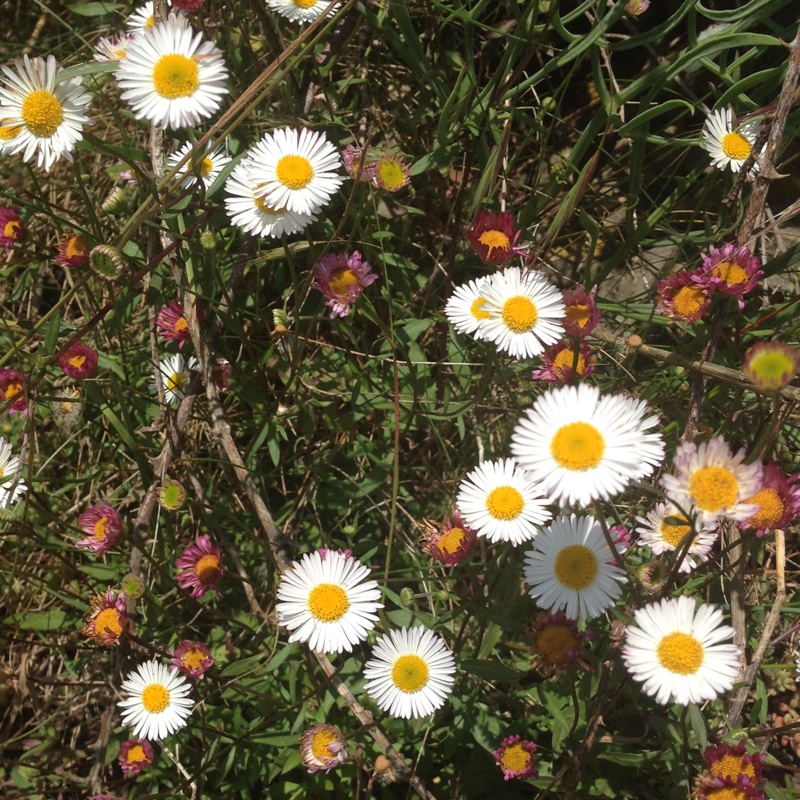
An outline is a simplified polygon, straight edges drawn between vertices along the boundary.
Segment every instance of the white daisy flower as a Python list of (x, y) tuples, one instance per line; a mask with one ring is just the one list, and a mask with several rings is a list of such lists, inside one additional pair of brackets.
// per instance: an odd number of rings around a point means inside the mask
[[(266, 0), (267, 4), (271, 9), (292, 22), (297, 22), (301, 24), (313, 22), (321, 16), (329, 4), (330, 0)], [(338, 10), (340, 4), (336, 4), (328, 15), (329, 17)]]
[(598, 389), (587, 384), (554, 388), (543, 393), (517, 424), (512, 434), (511, 452), (520, 467), (528, 471), (533, 480), (543, 483), (542, 491), (553, 501), (586, 506), (596, 499), (609, 499), (623, 491), (632, 481), (651, 475), (662, 462), (664, 451), (663, 437), (657, 433), (644, 433), (659, 422), (655, 416), (646, 416), (649, 410), (645, 402), (622, 395), (601, 395)]
[(0, 436), (0, 508), (9, 508), (23, 494), (28, 490), (25, 483), (19, 479), (20, 473), (20, 462), (18, 457), (12, 454), (12, 445)]
[(201, 33), (195, 33), (186, 23), (171, 19), (167, 22), (139, 31), (127, 48), (127, 57), (119, 62), (115, 74), (122, 92), (121, 97), (129, 103), (137, 119), (145, 119), (156, 125), (173, 128), (190, 127), (211, 116), (216, 112), (228, 90), (226, 83), (228, 72), (221, 52), (213, 42), (204, 42)]
[(253, 165), (253, 177), (258, 186), (257, 195), (273, 208), (283, 208), (299, 214), (312, 214), (328, 204), (331, 195), (337, 191), (343, 180), (337, 171), (341, 165), (339, 151), (327, 139), (324, 134), (306, 129), (298, 130), (283, 127), (267, 134), (247, 153)]
[(609, 548), (599, 524), (593, 517), (559, 516), (536, 537), (533, 550), (525, 554), (524, 580), (531, 586), (529, 592), (539, 607), (555, 612), (563, 609), (569, 619), (595, 618), (615, 603), (622, 590), (620, 582), (626, 582), (627, 576), (614, 562), (614, 556)]
[(562, 321), (565, 315), (562, 293), (538, 272), (524, 271), (518, 267), (508, 267), (503, 271), (489, 276), (480, 289), (485, 300), (481, 309), (490, 315), (480, 321), (479, 332), (485, 339), (494, 343), (500, 352), (505, 352), (518, 359), (536, 356), (543, 352), (547, 346), (559, 341), (563, 334)]
[(11, 154), (21, 152), (23, 160), (28, 161), (38, 150), (37, 165), (49, 171), (54, 162), (63, 157), (72, 162), (71, 152), (82, 138), (82, 128), (90, 121), (85, 111), (91, 101), (90, 95), (83, 91), (81, 76), (65, 80), (52, 54), (45, 59), (24, 57), (14, 61), (15, 70), (3, 66), (6, 85), (0, 89), (0, 116), (3, 128), (2, 151)]
[(531, 539), (537, 534), (537, 527), (553, 517), (547, 505), (549, 501), (543, 498), (541, 488), (511, 459), (499, 459), (482, 463), (466, 476), (460, 484), (456, 505), (467, 526), (491, 541), (507, 541), (515, 545)]
[(486, 280), (484, 276), (457, 287), (447, 302), (444, 311), (447, 318), (458, 333), (472, 334), (478, 340), (483, 338), (480, 328), (481, 321), (489, 318), (489, 313), (483, 309), (485, 301), (481, 294), (481, 288)]
[[(670, 502), (661, 502), (644, 517), (637, 516), (636, 520), (641, 524), (635, 530), (640, 534), (637, 545), (649, 547), (655, 555), (673, 552), (686, 537), (690, 537), (691, 543), (686, 551), (679, 568), (679, 572), (688, 573), (707, 560), (718, 535), (711, 525), (695, 523), (694, 534), (692, 526), (683, 513)], [(680, 550), (685, 550), (685, 544)]]
[(182, 178), (181, 185), (187, 189), (196, 187), (201, 181), (207, 191), (211, 187), (222, 170), (230, 163), (231, 159), (224, 146), (214, 148), (214, 140), (209, 140), (202, 153), (195, 152), (194, 145), (190, 142), (185, 143), (177, 152), (170, 155), (168, 159), (169, 170), (178, 165), (188, 154), (192, 152), (192, 156), (181, 169), (177, 176)]
[(747, 520), (759, 510), (758, 505), (746, 502), (761, 489), (762, 465), (758, 462), (745, 464), (746, 453), (743, 448), (734, 456), (723, 437), (718, 436), (698, 445), (692, 442), (685, 442), (679, 446), (674, 459), (675, 475), (662, 475), (661, 483), (668, 498), (684, 508), (687, 504), (697, 511), (699, 520), (704, 524), (711, 526), (721, 518), (737, 521)]
[(290, 642), (307, 642), (311, 649), (323, 653), (351, 651), (354, 646), (365, 640), (379, 617), (374, 613), (383, 607), (380, 590), (375, 580), (366, 580), (371, 571), (354, 557), (327, 549), (324, 554), (319, 551), (305, 555), (282, 575), (277, 594), (278, 602), (276, 608), (279, 623), (293, 632), (289, 638)]
[(661, 704), (667, 704), (671, 700), (682, 705), (710, 700), (731, 689), (740, 671), (741, 651), (737, 645), (719, 643), (732, 637), (734, 632), (731, 627), (722, 624), (722, 612), (710, 604), (701, 604), (697, 609), (695, 599), (686, 595), (676, 598), (666, 598), (635, 611), (636, 626), (628, 626), (626, 630), (626, 643), (623, 648), (623, 661), (633, 679), (643, 684), (643, 691)]
[(400, 628), (380, 637), (364, 669), (365, 689), (381, 709), (393, 716), (406, 719), (426, 717), (442, 706), (451, 692), (454, 681), (455, 661), (442, 638), (431, 630), (419, 626), (412, 628)]
[(129, 695), (127, 699), (121, 701), (117, 704), (123, 708), (122, 721), (124, 725), (133, 726), (133, 737), (155, 741), (160, 740), (184, 727), (195, 703), (189, 698), (190, 684), (174, 667), (168, 667), (155, 660), (140, 665), (122, 684), (122, 690)]
[(236, 165), (225, 183), (225, 190), (228, 195), (225, 200), (226, 212), (232, 223), (254, 236), (265, 236), (276, 238), (301, 231), (310, 224), (317, 221), (315, 214), (299, 214), (284, 208), (274, 208), (267, 204), (264, 198), (256, 195), (258, 185), (252, 175), (252, 162), (245, 157)]
[(101, 37), (95, 45), (93, 59), (98, 62), (104, 62), (119, 61), (127, 57), (127, 47), (133, 40), (133, 35), (128, 33), (122, 33), (113, 37)]
[[(158, 366), (161, 373), (165, 404), (175, 406), (183, 399), (191, 377), (191, 371), (198, 369), (198, 361), (193, 357), (186, 359), (180, 353), (162, 358)], [(154, 378), (150, 383), (150, 390), (157, 392), (157, 384)]]
[[(134, 33), (150, 28), (154, 26), (154, 4), (153, 0), (148, 0), (144, 5), (136, 9), (128, 18), (126, 22), (126, 26), (128, 30)], [(184, 18), (183, 11), (169, 11), (169, 18)], [(172, 7), (172, 0), (167, 0), (167, 7)]]
[(705, 148), (712, 158), (712, 164), (722, 171), (729, 165), (733, 173), (737, 173), (750, 155), (760, 128), (760, 122), (752, 122), (734, 130), (733, 115), (729, 106), (712, 112), (707, 118), (703, 128), (703, 135), (705, 142)]

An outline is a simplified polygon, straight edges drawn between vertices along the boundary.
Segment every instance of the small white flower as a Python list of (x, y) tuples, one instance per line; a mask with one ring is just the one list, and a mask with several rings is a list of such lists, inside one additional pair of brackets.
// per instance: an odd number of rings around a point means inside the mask
[(168, 159), (168, 168), (172, 169), (192, 152), (192, 156), (181, 169), (178, 175), (182, 178), (181, 185), (185, 188), (193, 188), (201, 181), (207, 191), (211, 187), (222, 170), (230, 163), (231, 159), (223, 146), (215, 148), (213, 140), (207, 143), (202, 153), (198, 153), (191, 142), (185, 143), (177, 152), (170, 155)]
[(190, 127), (211, 116), (216, 112), (228, 90), (226, 83), (228, 72), (221, 52), (213, 42), (207, 42), (186, 23), (173, 18), (164, 23), (139, 31), (126, 49), (127, 57), (120, 61), (115, 74), (122, 92), (121, 97), (128, 102), (137, 118), (147, 120), (156, 125), (173, 128)]
[[(649, 547), (656, 556), (675, 551), (681, 541), (692, 534), (692, 527), (682, 512), (670, 502), (661, 502), (644, 517), (635, 517), (640, 524), (636, 529), (640, 534), (637, 545)], [(688, 573), (707, 560), (717, 537), (713, 525), (703, 524), (698, 521), (695, 526), (695, 530), (681, 563), (679, 572)], [(680, 550), (686, 549), (684, 544)]]
[[(153, 0), (148, 0), (145, 4), (134, 11), (128, 18), (126, 22), (126, 26), (130, 32), (135, 33), (154, 26), (154, 4)], [(184, 18), (183, 11), (169, 11), (169, 18)], [(172, 7), (172, 0), (167, 0), (168, 7)]]
[(555, 612), (563, 609), (569, 619), (595, 618), (612, 605), (621, 593), (621, 582), (626, 582), (626, 575), (614, 562), (614, 556), (608, 546), (599, 523), (591, 517), (572, 517), (558, 517), (536, 537), (533, 550), (525, 554), (524, 581), (531, 586), (529, 592), (539, 607)]
[(642, 690), (662, 705), (673, 701), (682, 705), (710, 700), (731, 689), (740, 671), (741, 651), (735, 644), (721, 644), (723, 640), (732, 638), (734, 632), (731, 627), (722, 624), (722, 612), (710, 604), (701, 604), (697, 609), (695, 599), (687, 596), (665, 599), (645, 606), (634, 613), (636, 625), (627, 626), (623, 657), (626, 668), (634, 680), (643, 684)]
[(737, 173), (750, 155), (760, 128), (760, 123), (756, 122), (750, 123), (737, 129), (733, 128), (733, 116), (730, 108), (726, 107), (712, 112), (707, 118), (703, 128), (703, 135), (705, 142), (705, 148), (712, 157), (712, 164), (722, 171), (729, 165), (733, 173)]
[(479, 328), (482, 320), (488, 319), (490, 315), (483, 308), (485, 301), (481, 293), (481, 288), (487, 279), (483, 277), (455, 288), (445, 307), (444, 313), (457, 332), (470, 334), (479, 340), (483, 338)]
[(0, 437), (0, 508), (4, 509), (10, 507), (23, 494), (27, 491), (26, 485), (20, 478), (20, 464), (19, 457), (12, 455), (12, 446), (4, 438)]
[[(193, 356), (186, 360), (180, 353), (163, 358), (159, 363), (164, 393), (164, 399), (167, 405), (173, 406), (178, 404), (184, 397), (191, 377), (191, 372), (199, 367), (197, 361)], [(154, 378), (149, 384), (152, 391), (157, 391), (157, 384)]]
[(542, 489), (510, 459), (482, 462), (461, 481), (456, 504), (460, 513), (468, 526), (491, 541), (505, 541), (518, 544), (531, 539), (537, 534), (537, 526), (547, 522), (552, 516), (547, 506), (548, 500), (542, 497)]
[(113, 37), (101, 37), (97, 42), (94, 49), (94, 61), (103, 62), (119, 61), (127, 56), (127, 47), (133, 40), (133, 35), (128, 33), (122, 33)]
[(384, 606), (380, 601), (381, 593), (376, 580), (366, 580), (371, 571), (355, 558), (328, 549), (323, 556), (319, 551), (305, 555), (282, 575), (277, 594), (278, 602), (276, 608), (279, 623), (293, 632), (288, 641), (307, 642), (312, 650), (324, 653), (350, 651), (358, 643), (364, 641), (378, 619), (375, 612)]
[[(297, 22), (301, 24), (313, 22), (321, 16), (329, 4), (329, 0), (266, 0), (267, 4), (271, 9), (292, 22)], [(332, 15), (339, 7), (338, 3), (331, 11), (328, 16)]]
[(154, 741), (160, 740), (184, 727), (194, 704), (189, 695), (191, 687), (188, 681), (180, 675), (176, 668), (162, 665), (156, 659), (140, 665), (122, 684), (122, 690), (128, 694), (127, 698), (117, 704), (124, 709), (122, 719), (124, 725), (133, 726), (133, 737)]
[(379, 639), (364, 669), (365, 689), (381, 709), (393, 716), (406, 719), (426, 717), (442, 706), (451, 692), (454, 681), (455, 661), (441, 637), (430, 630), (422, 627), (396, 629)]
[(23, 160), (27, 161), (37, 152), (37, 166), (49, 171), (54, 162), (63, 156), (70, 161), (76, 144), (82, 139), (82, 127), (90, 123), (85, 111), (91, 101), (90, 95), (83, 91), (81, 76), (64, 80), (54, 57), (31, 59), (26, 55), (14, 62), (15, 70), (3, 66), (6, 84), (0, 91), (0, 135), (2, 151), (9, 154), (22, 153)]

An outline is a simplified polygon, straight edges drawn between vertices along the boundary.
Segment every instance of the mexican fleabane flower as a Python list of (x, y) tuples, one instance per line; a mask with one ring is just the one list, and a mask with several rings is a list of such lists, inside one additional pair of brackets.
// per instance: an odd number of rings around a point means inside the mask
[(102, 37), (95, 43), (94, 50), (93, 59), (98, 62), (102, 63), (107, 62), (115, 62), (127, 57), (127, 47), (133, 39), (133, 33), (122, 32), (112, 37)]
[(735, 129), (731, 107), (725, 107), (712, 112), (707, 118), (703, 128), (704, 146), (712, 158), (712, 164), (722, 171), (729, 167), (734, 174), (739, 171), (751, 153), (761, 125), (756, 121)]
[(0, 247), (3, 247), (6, 251), (11, 249), (13, 245), (23, 240), (26, 235), (26, 228), (25, 224), (15, 209), (9, 206), (9, 207), (0, 208)]
[[(717, 537), (714, 524), (708, 525), (695, 524), (695, 530), (682, 512), (670, 502), (660, 502), (643, 517), (637, 515), (636, 519), (639, 524), (636, 529), (639, 534), (638, 545), (649, 547), (656, 556), (675, 551), (680, 543), (684, 542), (682, 549), (685, 553), (678, 571), (687, 574), (701, 563), (707, 561)], [(687, 549), (684, 540), (691, 542)]]
[(28, 413), (28, 404), (25, 387), (26, 381), (25, 376), (21, 373), (15, 370), (8, 368), (0, 368), (0, 407), (4, 407), (9, 413), (20, 413), (25, 417)]
[(498, 748), (492, 753), (497, 763), (501, 768), (504, 776), (504, 780), (517, 779), (524, 780), (538, 777), (535, 755), (538, 746), (533, 742), (524, 739), (519, 735), (513, 735), (503, 740)]
[(376, 187), (389, 192), (396, 192), (408, 185), (410, 181), (409, 170), (408, 166), (401, 157), (393, 154), (385, 154), (377, 159), (372, 169), (372, 182)]
[(542, 484), (541, 492), (553, 502), (587, 505), (597, 499), (609, 499), (621, 493), (631, 482), (651, 475), (661, 464), (664, 452), (663, 438), (659, 433), (645, 433), (659, 421), (651, 414), (645, 402), (622, 395), (603, 395), (593, 386), (581, 384), (552, 389), (539, 396), (514, 429), (511, 439), (511, 452), (520, 467), (528, 472), (532, 480)]
[(321, 653), (352, 651), (353, 647), (366, 639), (378, 618), (376, 612), (383, 607), (377, 581), (369, 579), (370, 569), (353, 557), (331, 550), (326, 550), (324, 555), (318, 551), (304, 555), (300, 561), (295, 561), (282, 576), (278, 590), (276, 608), (279, 623), (291, 631), (289, 642), (307, 642), (310, 648)]
[(456, 667), (453, 655), (447, 648), (443, 639), (431, 630), (420, 626), (396, 629), (378, 639), (371, 657), (364, 666), (365, 690), (381, 709), (392, 716), (405, 719), (426, 717), (443, 706), (452, 689)]
[(468, 557), (472, 551), (476, 541), (477, 535), (476, 531), (469, 527), (458, 512), (455, 512), (442, 523), (428, 526), (425, 533), (425, 541), (423, 548), (430, 556), (446, 566), (452, 566), (459, 563)]
[(538, 526), (548, 521), (552, 515), (548, 507), (549, 498), (545, 498), (542, 488), (511, 459), (482, 462), (461, 481), (456, 504), (462, 518), (479, 536), (483, 536), (494, 542), (502, 541), (517, 545), (536, 536)]
[(221, 52), (213, 42), (203, 41), (202, 34), (196, 33), (184, 22), (171, 19), (166, 22), (139, 31), (127, 48), (127, 57), (119, 62), (115, 74), (122, 92), (121, 96), (130, 106), (137, 119), (144, 119), (163, 128), (192, 127), (216, 112), (228, 90), (226, 83), (228, 72)]
[(107, 552), (118, 540), (122, 530), (122, 521), (119, 512), (106, 501), (102, 501), (99, 505), (90, 507), (80, 514), (78, 521), (78, 527), (87, 535), (74, 543), (76, 548), (89, 550), (97, 555)]
[(268, 206), (278, 209), (284, 208), (298, 214), (313, 214), (328, 205), (331, 197), (338, 189), (343, 179), (337, 170), (342, 166), (339, 152), (323, 133), (305, 129), (280, 128), (267, 133), (248, 153), (252, 167), (252, 176), (256, 186), (256, 196), (262, 198)]
[(684, 270), (675, 273), (659, 282), (657, 288), (656, 309), (659, 314), (691, 324), (704, 317), (710, 305), (713, 291), (709, 283), (698, 279), (699, 270)]
[(460, 286), (456, 287), (453, 293), (446, 303), (444, 311), (445, 315), (457, 332), (469, 334), (479, 340), (483, 338), (480, 329), (481, 322), (489, 318), (489, 314), (483, 308), (485, 300), (481, 294), (481, 290), (486, 278), (480, 277)]
[(741, 784), (748, 786), (757, 786), (763, 782), (763, 768), (766, 758), (765, 754), (759, 753), (747, 754), (745, 741), (740, 741), (735, 747), (726, 743), (706, 748), (703, 755), (708, 771), (713, 778), (718, 779), (734, 786)]
[(557, 383), (570, 383), (573, 378), (573, 366), (575, 377), (580, 378), (588, 377), (594, 370), (591, 353), (584, 339), (578, 339), (574, 345), (569, 341), (562, 341), (552, 345), (546, 349), (542, 355), (542, 366), (534, 370), (531, 376), (533, 380), (539, 380)]
[(91, 598), (90, 603), (92, 610), (81, 632), (85, 636), (92, 639), (103, 645), (108, 646), (118, 643), (120, 638), (128, 623), (125, 594), (121, 593), (117, 594), (111, 588), (104, 593), (98, 593)]
[(583, 659), (584, 648), (591, 635), (588, 631), (581, 632), (575, 619), (568, 617), (563, 610), (553, 612), (540, 612), (534, 618), (528, 630), (535, 667), (540, 673), (547, 676), (559, 671), (567, 670), (576, 665), (588, 670), (592, 669)]
[[(310, 23), (322, 16), (329, 4), (329, 0), (265, 0), (270, 9), (292, 22), (297, 22), (301, 24)], [(337, 3), (327, 16), (331, 16), (339, 7)]]
[(75, 342), (59, 357), (58, 362), (61, 369), (67, 376), (79, 380), (84, 380), (93, 376), (98, 364), (98, 354), (94, 349), (81, 342)]
[[(170, 406), (175, 406), (185, 397), (192, 371), (197, 370), (198, 362), (193, 356), (186, 360), (180, 353), (162, 358), (159, 364), (165, 403)], [(159, 386), (154, 378), (149, 385), (151, 390), (155, 392)]]
[(758, 342), (746, 351), (743, 366), (743, 370), (752, 383), (761, 390), (770, 391), (778, 391), (792, 381), (800, 368), (800, 351), (796, 348), (780, 341)]
[[(0, 487), (2, 490), (1, 498), (5, 501), (13, 502), (17, 497), (25, 492), (26, 488), (24, 484), (18, 480), (20, 471), (20, 461), (18, 456), (13, 455), (12, 445), (0, 436)], [(0, 507), (5, 508), (7, 503), (3, 502)], [(13, 497), (8, 496), (13, 493)]]
[(770, 462), (764, 466), (761, 485), (758, 491), (744, 502), (757, 506), (758, 510), (738, 525), (742, 528), (756, 530), (759, 537), (777, 529), (784, 530), (800, 513), (800, 487), (797, 483), (798, 475), (787, 476), (777, 462)]
[(763, 275), (760, 258), (752, 255), (748, 248), (728, 243), (719, 248), (710, 245), (709, 254), (701, 253), (702, 267), (693, 272), (695, 281), (727, 295), (736, 297), (740, 309), (744, 307), (743, 295), (750, 293), (757, 285), (759, 280)]
[(300, 742), (300, 752), (303, 764), (309, 773), (323, 770), (327, 773), (333, 768), (344, 762), (347, 756), (344, 741), (344, 737), (339, 729), (327, 723), (319, 723), (304, 732)]
[(202, 680), (206, 671), (212, 667), (215, 662), (208, 648), (204, 643), (187, 640), (182, 640), (175, 649), (171, 650), (171, 665), (184, 674), (197, 680)]
[(90, 249), (84, 236), (80, 234), (72, 233), (62, 236), (59, 242), (59, 254), (55, 259), (58, 264), (67, 270), (85, 265), (89, 261), (90, 255)]
[[(143, 5), (139, 7), (130, 15), (126, 21), (126, 27), (131, 33), (136, 33), (153, 27), (155, 23), (154, 14), (154, 0), (147, 0)], [(167, 7), (172, 7), (172, 0), (167, 0)], [(177, 15), (170, 10), (169, 15), (173, 18)]]
[(190, 142), (185, 143), (179, 150), (169, 156), (167, 162), (169, 169), (176, 167), (185, 157), (191, 153), (191, 157), (178, 173), (183, 188), (190, 189), (197, 187), (201, 182), (206, 190), (210, 189), (223, 169), (230, 163), (231, 159), (224, 146), (215, 147), (215, 142), (211, 139), (201, 151), (196, 151), (195, 146)]
[(562, 292), (562, 296), (565, 312), (563, 323), (565, 333), (570, 336), (582, 338), (588, 336), (597, 326), (601, 313), (597, 305), (596, 296), (596, 286), (588, 294), (583, 286), (578, 285), (573, 289), (567, 289)]
[(327, 254), (314, 264), (315, 278), (310, 287), (318, 290), (327, 298), (326, 304), (330, 309), (331, 319), (349, 315), (350, 307), (367, 287), (379, 278), (368, 262), (364, 261), (359, 250), (351, 253)]
[(153, 763), (154, 757), (154, 751), (152, 745), (145, 739), (137, 739), (127, 740), (121, 743), (118, 758), (118, 762), (124, 774), (137, 775)]
[(63, 157), (70, 161), (76, 144), (82, 139), (83, 126), (89, 124), (89, 119), (85, 112), (91, 101), (90, 95), (83, 90), (81, 76), (65, 79), (53, 56), (31, 59), (26, 55), (14, 61), (14, 69), (2, 67), (6, 85), (0, 89), (0, 116), (3, 126), (14, 133), (13, 138), (3, 138), (2, 151), (7, 154), (22, 153), (23, 160), (28, 161), (37, 152), (37, 165), (48, 171), (57, 160)]
[(635, 624), (627, 626), (622, 658), (626, 668), (635, 681), (642, 684), (642, 690), (663, 705), (672, 702), (684, 705), (712, 700), (731, 689), (740, 672), (741, 650), (737, 645), (722, 642), (732, 638), (734, 629), (722, 623), (722, 612), (710, 604), (697, 604), (693, 597), (681, 596), (676, 598), (666, 598), (638, 609), (634, 614)]
[(509, 211), (495, 212), (481, 209), (473, 222), (472, 228), (464, 231), (464, 235), (478, 256), (488, 264), (502, 264), (516, 256), (531, 257), (527, 247), (517, 244), (522, 232), (515, 228), (513, 216)]
[(158, 741), (186, 726), (194, 704), (189, 696), (191, 689), (189, 682), (173, 667), (166, 667), (155, 659), (142, 664), (123, 681), (121, 688), (128, 696), (117, 704), (123, 709), (122, 716), (122, 725), (133, 726), (133, 736), (153, 741)]
[(484, 300), (481, 310), (487, 313), (488, 317), (481, 320), (479, 328), (482, 338), (494, 343), (498, 350), (518, 359), (533, 357), (543, 352), (547, 346), (556, 343), (563, 334), (564, 307), (561, 294), (542, 274), (532, 271), (524, 271), (517, 267), (508, 267), (503, 271), (489, 276), (481, 287), (481, 294)]
[(697, 511), (700, 522), (704, 524), (715, 524), (721, 517), (740, 522), (752, 516), (759, 508), (748, 500), (760, 489), (762, 474), (761, 463), (745, 464), (746, 453), (743, 449), (734, 455), (723, 438), (717, 436), (698, 445), (692, 442), (685, 442), (679, 446), (674, 459), (675, 474), (661, 476), (661, 483), (668, 498), (681, 507), (689, 505)]
[(176, 562), (176, 566), (178, 570), (177, 581), (179, 586), (184, 589), (190, 589), (192, 598), (202, 598), (207, 592), (216, 593), (216, 583), (224, 574), (220, 548), (212, 543), (208, 534), (204, 534), (186, 548)]
[(612, 605), (620, 595), (626, 575), (616, 564), (598, 522), (591, 517), (572, 517), (558, 517), (538, 534), (534, 542), (534, 549), (525, 554), (524, 579), (531, 587), (529, 592), (540, 608), (554, 611), (563, 610), (570, 619), (594, 619)]

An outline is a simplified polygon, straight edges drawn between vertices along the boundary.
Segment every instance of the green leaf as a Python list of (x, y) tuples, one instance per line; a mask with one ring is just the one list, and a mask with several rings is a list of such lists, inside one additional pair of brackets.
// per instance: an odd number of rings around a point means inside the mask
[(55, 350), (58, 340), (60, 329), (61, 316), (60, 311), (56, 311), (56, 312), (49, 322), (46, 329), (45, 334), (44, 348), (45, 352), (49, 357)]
[(492, 681), (509, 682), (517, 682), (523, 677), (523, 673), (517, 671), (498, 662), (486, 660), (472, 659), (466, 659), (458, 663), (461, 669), (471, 674), (484, 679)]
[(54, 609), (49, 611), (41, 612), (28, 612), (12, 615), (3, 620), (3, 625), (12, 625), (21, 630), (42, 631), (58, 630), (66, 626), (67, 620), (67, 614), (61, 610)]
[(121, 3), (99, 2), (90, 2), (83, 4), (73, 4), (66, 6), (69, 11), (80, 16), (92, 17), (108, 15), (124, 8)]
[(698, 743), (701, 748), (707, 747), (708, 743), (706, 726), (705, 721), (699, 709), (696, 704), (690, 703), (688, 707), (688, 713), (691, 726), (697, 738)]

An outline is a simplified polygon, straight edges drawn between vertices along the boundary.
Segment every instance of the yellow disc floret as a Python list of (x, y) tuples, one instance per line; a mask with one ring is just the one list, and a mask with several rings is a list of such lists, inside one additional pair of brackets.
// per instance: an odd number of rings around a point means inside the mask
[(567, 424), (558, 429), (551, 441), (550, 447), (551, 455), (560, 467), (573, 471), (584, 471), (596, 467), (602, 460), (605, 450), (605, 443), (602, 434), (591, 424), (579, 421)]
[(714, 513), (733, 505), (737, 501), (738, 491), (738, 481), (729, 469), (717, 466), (710, 466), (699, 469), (693, 473), (689, 481), (689, 491), (696, 505), (704, 511)]
[(522, 511), (524, 507), (524, 500), (522, 494), (515, 488), (511, 486), (499, 486), (492, 490), (488, 495), (486, 499), (486, 508), (491, 516), (497, 519), (505, 521), (516, 519)]
[(305, 188), (311, 181), (314, 177), (314, 170), (309, 160), (302, 156), (298, 155), (287, 155), (280, 158), (276, 165), (276, 177), (279, 182), (290, 189), (295, 190), (299, 190)]
[(197, 90), (200, 84), (198, 65), (194, 60), (181, 54), (174, 53), (162, 56), (153, 68), (152, 76), (153, 86), (156, 92), (162, 97), (169, 100), (192, 96)]
[(310, 613), (317, 619), (324, 622), (332, 622), (341, 619), (351, 606), (346, 592), (340, 585), (323, 583), (314, 587), (309, 593), (308, 604)]
[(591, 550), (583, 545), (569, 545), (561, 550), (555, 560), (554, 567), (554, 573), (557, 579), (564, 587), (574, 590), (580, 590), (585, 588), (593, 582), (597, 574), (598, 569), (597, 558)]
[(146, 711), (152, 714), (157, 714), (162, 712), (168, 707), (170, 700), (170, 692), (161, 684), (154, 683), (146, 686), (142, 692), (141, 697), (142, 705)]
[(502, 318), (507, 327), (516, 334), (524, 333), (531, 330), (536, 324), (538, 317), (538, 312), (536, 307), (530, 299), (522, 295), (517, 295), (506, 300), (503, 306), (502, 313)]
[(663, 637), (656, 648), (657, 656), (662, 666), (671, 672), (682, 675), (690, 675), (696, 673), (703, 663), (704, 653), (702, 645), (694, 636), (680, 632), (673, 632)]
[(21, 116), (29, 131), (38, 137), (49, 138), (56, 132), (63, 121), (64, 117), (62, 104), (51, 92), (40, 89), (30, 93), (22, 103)]
[(394, 685), (404, 693), (413, 693), (423, 688), (428, 683), (429, 671), (427, 664), (420, 656), (413, 654), (408, 654), (399, 657), (394, 663), (391, 674)]

